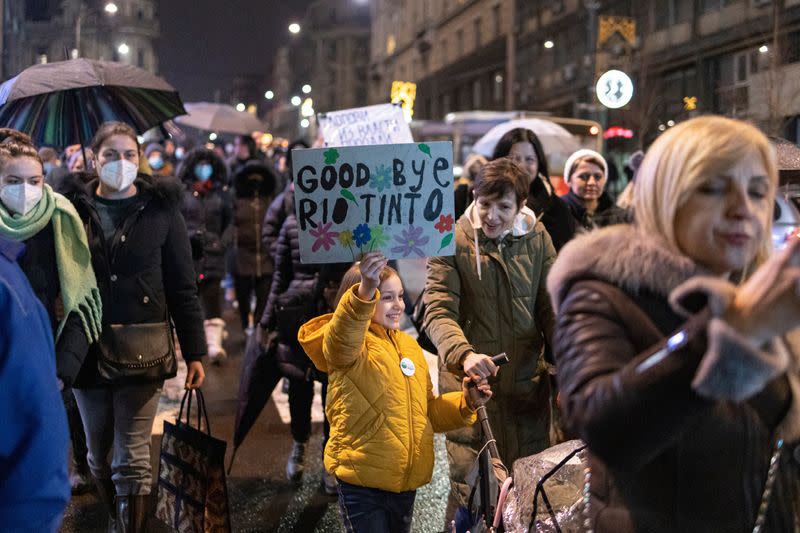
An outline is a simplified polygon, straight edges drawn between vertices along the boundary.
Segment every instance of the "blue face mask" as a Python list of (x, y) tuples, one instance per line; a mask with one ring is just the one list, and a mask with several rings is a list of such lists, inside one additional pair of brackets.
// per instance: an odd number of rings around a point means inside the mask
[(148, 159), (149, 166), (154, 170), (159, 170), (164, 166), (164, 162), (162, 158), (160, 157), (152, 157)]
[(212, 165), (208, 164), (199, 164), (194, 167), (194, 173), (198, 180), (204, 182), (211, 178), (213, 171)]

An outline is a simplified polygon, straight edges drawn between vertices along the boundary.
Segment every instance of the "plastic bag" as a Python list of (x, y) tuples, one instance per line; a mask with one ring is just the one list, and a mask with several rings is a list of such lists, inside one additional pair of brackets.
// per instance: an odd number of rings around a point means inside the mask
[[(537, 454), (517, 460), (513, 466), (513, 486), (509, 493), (503, 513), (503, 522), (506, 532), (522, 533), (530, 531), (555, 533), (558, 527), (564, 533), (582, 531), (583, 518), (583, 489), (586, 469), (588, 466), (586, 444), (579, 440), (571, 440), (547, 449)], [(536, 488), (541, 479), (547, 475), (551, 475), (543, 484), (544, 497), (539, 493), (537, 497), (537, 515), (534, 529), (531, 526)], [(545, 503), (545, 498), (549, 502), (557, 521), (557, 527)], [(572, 452), (577, 452), (570, 459), (565, 460)]]

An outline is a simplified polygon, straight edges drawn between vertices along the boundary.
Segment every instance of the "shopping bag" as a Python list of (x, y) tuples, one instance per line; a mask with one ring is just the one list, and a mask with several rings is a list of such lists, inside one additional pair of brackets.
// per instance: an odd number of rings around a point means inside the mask
[(519, 459), (513, 464), (513, 487), (509, 492), (503, 511), (503, 524), (506, 533), (576, 533), (584, 531), (583, 521), (585, 476), (588, 465), (588, 451), (584, 442), (577, 440), (571, 440), (549, 448), (537, 454)]
[[(176, 424), (165, 421), (160, 456), (156, 516), (174, 530), (183, 533), (227, 533), (231, 532), (227, 490), (224, 468), (226, 442), (212, 437), (203, 395), (200, 389), (185, 391)], [(190, 420), (193, 394), (197, 397), (197, 427), (192, 427)], [(183, 416), (185, 403), (187, 408), (185, 422)]]

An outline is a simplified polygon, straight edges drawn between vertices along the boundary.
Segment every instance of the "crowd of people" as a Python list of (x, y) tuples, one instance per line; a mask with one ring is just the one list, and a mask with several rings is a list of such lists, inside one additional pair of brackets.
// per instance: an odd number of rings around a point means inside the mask
[[(439, 395), (435, 394), (425, 356), (417, 341), (401, 329), (408, 300), (399, 271), (379, 252), (366, 253), (357, 264), (314, 265), (301, 262), (290, 154), (308, 145), (292, 144), (280, 164), (263, 156), (249, 135), (235, 138), (229, 159), (215, 147), (177, 147), (172, 140), (141, 147), (133, 130), (123, 123), (104, 123), (88, 147), (58, 153), (13, 130), (0, 131), (0, 297), (2, 344), (3, 418), (13, 430), (0, 437), (0, 523), (55, 532), (67, 500), (67, 432), (72, 440), (72, 489), (81, 491), (90, 477), (116, 531), (144, 531), (151, 488), (150, 434), (164, 380), (176, 375), (178, 352), (187, 363), (186, 389), (203, 386), (204, 362), (226, 364), (223, 292), (234, 291), (240, 326), (250, 337), (247, 348), (270, 355), (274, 371), (264, 385), (270, 392), (284, 378), (288, 386), (293, 445), (286, 464), (287, 479), (303, 477), (315, 380), (324, 383), (324, 490), (337, 495), (346, 531), (410, 531), (416, 490), (432, 480), (434, 432), (445, 432), (450, 481), (446, 523), (459, 533), (472, 527), (470, 471), (484, 445), (474, 411), (485, 406), (500, 456), (508, 466), (571, 437), (582, 439), (590, 450), (582, 509), (588, 531), (794, 531), (800, 523), (800, 349), (793, 331), (800, 325), (800, 238), (773, 256), (770, 233), (778, 176), (773, 150), (764, 134), (744, 122), (712, 116), (691, 119), (670, 129), (630, 162), (631, 186), (616, 203), (605, 190), (610, 165), (599, 152), (583, 149), (569, 156), (562, 174), (570, 192), (556, 195), (543, 146), (533, 131), (514, 128), (500, 139), (490, 159), (470, 158), (456, 187), (455, 255), (428, 258), (421, 327), (438, 354)], [(502, 352), (511, 362), (501, 369), (491, 359)], [(16, 504), (28, 506), (30, 513), (10, 513)]]

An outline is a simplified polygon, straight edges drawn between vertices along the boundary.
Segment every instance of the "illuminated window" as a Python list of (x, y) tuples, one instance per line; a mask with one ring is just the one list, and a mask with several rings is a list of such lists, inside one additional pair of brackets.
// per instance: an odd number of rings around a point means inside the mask
[(392, 55), (394, 52), (396, 48), (396, 39), (394, 35), (390, 34), (387, 38), (386, 47), (387, 55)]

